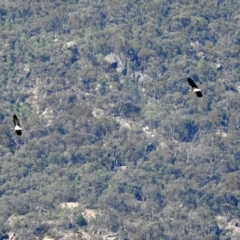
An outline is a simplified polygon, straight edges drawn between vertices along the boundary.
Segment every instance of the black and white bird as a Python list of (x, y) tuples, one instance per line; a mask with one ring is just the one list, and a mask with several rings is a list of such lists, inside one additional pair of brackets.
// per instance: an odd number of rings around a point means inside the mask
[(189, 91), (195, 92), (198, 97), (202, 97), (203, 96), (201, 90), (202, 89), (199, 89), (195, 82), (190, 78), (187, 78), (189, 85), (193, 88)]
[(14, 114), (13, 117), (14, 127), (15, 125), (14, 130), (15, 130), (17, 135), (21, 135), (22, 133), (22, 128), (19, 121), (17, 116)]

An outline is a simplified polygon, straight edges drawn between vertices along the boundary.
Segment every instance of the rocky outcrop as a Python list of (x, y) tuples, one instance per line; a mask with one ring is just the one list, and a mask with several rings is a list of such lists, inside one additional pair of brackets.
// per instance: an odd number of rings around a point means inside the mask
[(5, 235), (9, 238), (0, 238), (0, 240), (6, 239), (11, 240), (19, 240), (19, 239), (16, 233), (12, 232), (10, 232), (7, 234)]
[(24, 73), (25, 71), (26, 77), (29, 77), (31, 74), (31, 70), (29, 65), (27, 64), (26, 63), (23, 69)]
[(111, 54), (106, 55), (104, 58), (105, 61), (109, 63), (109, 67), (112, 68), (117, 69), (115, 70), (119, 73), (123, 73), (125, 70), (124, 65), (121, 60), (120, 57), (119, 57), (115, 54), (113, 53), (109, 53)]

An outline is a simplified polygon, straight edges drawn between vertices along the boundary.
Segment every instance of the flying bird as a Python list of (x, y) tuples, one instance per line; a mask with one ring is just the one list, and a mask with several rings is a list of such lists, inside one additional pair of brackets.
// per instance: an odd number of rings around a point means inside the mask
[(195, 82), (190, 78), (187, 78), (189, 85), (193, 88), (189, 91), (195, 92), (198, 97), (202, 97), (203, 96), (201, 90), (202, 89), (199, 89)]
[(13, 117), (14, 127), (15, 125), (14, 130), (15, 130), (17, 135), (21, 135), (22, 133), (22, 128), (19, 122), (18, 118), (14, 113)]

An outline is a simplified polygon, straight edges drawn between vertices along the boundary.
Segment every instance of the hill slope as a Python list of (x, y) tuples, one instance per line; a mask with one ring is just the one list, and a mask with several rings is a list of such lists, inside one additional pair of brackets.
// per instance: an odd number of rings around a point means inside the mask
[[(42, 239), (47, 236), (56, 239), (194, 239), (237, 239), (239, 212), (239, 163), (240, 159), (239, 142), (239, 96), (238, 89), (240, 37), (238, 30), (239, 24), (239, 1), (173, 1), (145, 0), (131, 1), (124, 0), (83, 1), (56, 1), (43, 2), (33, 1), (6, 1), (0, 4), (1, 74), (0, 81), (1, 119), (0, 176), (0, 230), (4, 233), (14, 232), (20, 239)], [(203, 99), (196, 98), (195, 94), (188, 93), (187, 77), (192, 77), (203, 91)], [(20, 138), (11, 131), (13, 112), (18, 115), (25, 130)]]

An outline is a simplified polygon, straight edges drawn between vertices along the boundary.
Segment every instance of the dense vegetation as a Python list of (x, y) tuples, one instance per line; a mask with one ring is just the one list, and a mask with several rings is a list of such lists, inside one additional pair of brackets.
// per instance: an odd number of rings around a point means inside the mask
[[(57, 239), (107, 239), (106, 234), (112, 234), (117, 239), (133, 240), (168, 239), (193, 239), (216, 240), (233, 239), (239, 225), (229, 227), (230, 223), (240, 218), (240, 169), (240, 141), (239, 137), (240, 117), (240, 99), (238, 91), (240, 40), (240, 4), (238, 0), (194, 0), (93, 0), (5, 0), (0, 2), (0, 102), (1, 137), (0, 156), (0, 230), (3, 234), (13, 232), (21, 239), (43, 239), (45, 235)], [(188, 92), (187, 77), (192, 77), (203, 90), (204, 98), (200, 99)], [(22, 137), (17, 136), (11, 129), (13, 112), (18, 115), (24, 128)], [(119, 58), (118, 64), (110, 65), (104, 58), (112, 52)], [(80, 203), (76, 208), (63, 208), (61, 204), (69, 202)], [(85, 209), (94, 211), (95, 217), (84, 216)], [(115, 71), (121, 62), (123, 71)]]

